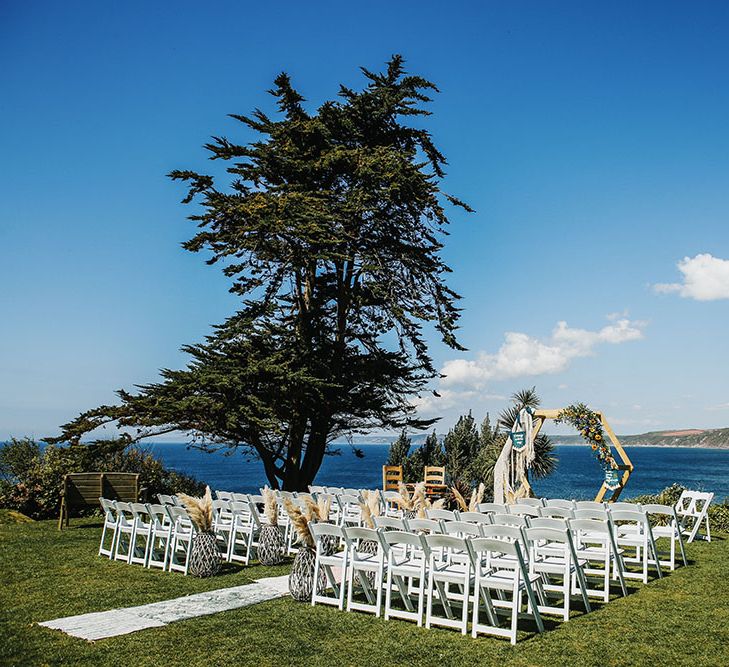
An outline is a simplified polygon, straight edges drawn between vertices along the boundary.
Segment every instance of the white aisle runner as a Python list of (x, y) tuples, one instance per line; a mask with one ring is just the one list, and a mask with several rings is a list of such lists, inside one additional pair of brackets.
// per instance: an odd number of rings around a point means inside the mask
[(288, 594), (288, 574), (278, 577), (265, 578), (246, 585), (210, 591), (145, 605), (68, 617), (40, 623), (41, 626), (60, 630), (72, 636), (91, 641), (130, 633), (147, 628), (162, 627), (172, 622), (239, 608), (283, 596)]

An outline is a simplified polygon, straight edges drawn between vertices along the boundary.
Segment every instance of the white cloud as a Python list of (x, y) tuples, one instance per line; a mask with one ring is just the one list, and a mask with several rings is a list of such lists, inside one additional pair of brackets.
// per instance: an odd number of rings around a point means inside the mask
[(729, 402), (725, 403), (723, 403), (718, 405), (707, 407), (706, 410), (713, 411), (718, 411), (729, 410)]
[(441, 381), (442, 387), (461, 387), (479, 390), (489, 381), (558, 373), (566, 369), (573, 359), (591, 355), (599, 344), (617, 344), (642, 338), (645, 323), (622, 318), (596, 331), (569, 327), (565, 321), (558, 322), (549, 339), (541, 340), (520, 332), (506, 332), (504, 342), (495, 354), (480, 352), (475, 360), (457, 359), (446, 362), (441, 371), (445, 377)]
[(683, 297), (703, 301), (723, 299), (729, 299), (729, 260), (717, 258), (707, 253), (702, 253), (692, 258), (686, 257), (678, 262), (677, 266), (683, 277), (683, 283), (660, 283), (653, 286), (654, 291), (661, 293), (677, 293)]

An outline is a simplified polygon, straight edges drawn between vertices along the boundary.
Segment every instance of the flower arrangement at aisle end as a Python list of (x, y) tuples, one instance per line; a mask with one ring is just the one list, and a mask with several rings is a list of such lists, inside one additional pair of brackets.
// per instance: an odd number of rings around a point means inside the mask
[(583, 403), (577, 403), (567, 407), (560, 411), (554, 423), (567, 423), (574, 427), (591, 447), (605, 474), (605, 484), (608, 489), (613, 490), (617, 489), (620, 485), (621, 476), (619, 472), (618, 465), (613, 456), (609, 445), (605, 437), (600, 416)]
[(266, 565), (274, 565), (278, 564), (283, 560), (284, 544), (284, 536), (278, 524), (278, 510), (279, 512), (278, 499), (274, 491), (267, 486), (260, 490), (264, 500), (264, 515), (267, 521), (261, 525), (259, 537), (258, 554), (258, 559), (261, 564)]
[[(316, 557), (316, 544), (309, 528), (310, 523), (319, 521), (328, 522), (331, 503), (331, 497), (320, 496), (316, 503), (309, 498), (305, 498), (303, 506), (297, 505), (288, 498), (284, 500), (284, 508), (290, 519), (300, 547), (294, 559), (289, 577), (289, 590), (294, 600), (306, 602), (311, 601), (314, 584), (314, 569)], [(322, 567), (318, 574), (317, 591), (323, 590), (326, 586), (326, 576)], [(332, 543), (332, 548), (336, 549), (336, 543)]]
[(203, 497), (194, 497), (181, 493), (177, 494), (187, 511), (190, 518), (196, 529), (193, 538), (193, 543), (191, 549), (188, 570), (191, 575), (202, 578), (213, 576), (219, 572), (222, 564), (221, 557), (217, 544), (214, 528), (214, 514), (212, 497), (209, 485)]

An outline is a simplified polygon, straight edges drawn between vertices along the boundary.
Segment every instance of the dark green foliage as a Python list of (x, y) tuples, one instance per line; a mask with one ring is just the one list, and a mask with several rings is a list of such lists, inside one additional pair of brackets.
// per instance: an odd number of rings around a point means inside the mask
[(390, 445), (386, 465), (395, 466), (405, 466), (410, 450), (412, 444), (411, 440), (407, 435), (406, 431), (403, 430), (395, 441)]
[(363, 70), (367, 85), (361, 92), (342, 86), (338, 97), (310, 113), (284, 73), (277, 78), (272, 92), (280, 113), (274, 118), (257, 109), (251, 116), (233, 116), (255, 140), (243, 145), (219, 136), (206, 146), (211, 159), (227, 163), (228, 181), (189, 171), (173, 171), (171, 177), (189, 184), (185, 202), (200, 205), (191, 217), (200, 231), (183, 245), (187, 250), (206, 253), (208, 264), (218, 264), (231, 282), (230, 290), (241, 298), (241, 308), (201, 344), (184, 347), (192, 359), (184, 371), (163, 370), (161, 382), (140, 387), (138, 393), (118, 392), (122, 403), (90, 410), (64, 426), (58, 441), (77, 442), (90, 431), (106, 423), (139, 430), (128, 438), (137, 440), (149, 434), (178, 430), (191, 433), (199, 445), (236, 447), (261, 459), (271, 485), (299, 491), (312, 482), (333, 439), (374, 429), (427, 428), (434, 420), (417, 420), (411, 399), (436, 375), (422, 327), (434, 328), (448, 347), (461, 349), (456, 340), (458, 296), (444, 282), (449, 269), (439, 255), (448, 222), (443, 203), (469, 208), (439, 189), (445, 161), (425, 129), (404, 124), (413, 117), (429, 115), (423, 106), (436, 86), (423, 78), (405, 74), (402, 58), (394, 55), (383, 74)]
[(405, 479), (409, 482), (417, 482), (424, 480), (424, 470), (425, 466), (441, 466), (445, 465), (445, 456), (442, 447), (434, 430), (426, 438), (422, 445), (414, 450), (408, 458), (405, 467)]
[(424, 480), (424, 466), (440, 466), (445, 465), (445, 458), (442, 447), (435, 432), (429, 434), (422, 445), (412, 450), (412, 442), (404, 430), (390, 446), (386, 465), (401, 465), (403, 469), (403, 480), (408, 483), (414, 483)]
[(159, 460), (142, 448), (130, 446), (124, 441), (114, 440), (100, 441), (86, 445), (77, 445), (65, 447), (50, 445), (43, 448), (35, 441), (27, 438), (20, 440), (13, 439), (0, 448), (0, 507), (19, 511), (28, 516), (36, 519), (57, 516), (59, 510), (63, 475), (74, 472), (131, 472), (140, 474), (140, 488), (145, 488), (150, 496), (181, 492), (200, 496), (204, 490), (204, 485), (188, 476), (167, 470)]
[(478, 455), (481, 442), (478, 427), (470, 411), (467, 415), (461, 416), (454, 427), (446, 435), (444, 439), (445, 460), (446, 470), (451, 480), (460, 480), (470, 484), (474, 481), (473, 476), (473, 463)]

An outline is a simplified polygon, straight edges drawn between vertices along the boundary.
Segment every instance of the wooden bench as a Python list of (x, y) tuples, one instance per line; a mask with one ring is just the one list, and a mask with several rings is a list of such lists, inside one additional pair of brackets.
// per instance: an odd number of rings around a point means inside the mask
[(88, 473), (72, 473), (64, 476), (58, 530), (62, 529), (65, 521), (65, 525), (69, 525), (70, 509), (87, 509), (99, 507), (99, 497), (126, 502), (138, 502), (140, 490), (139, 485), (139, 474), (135, 473), (115, 472), (92, 472)]

